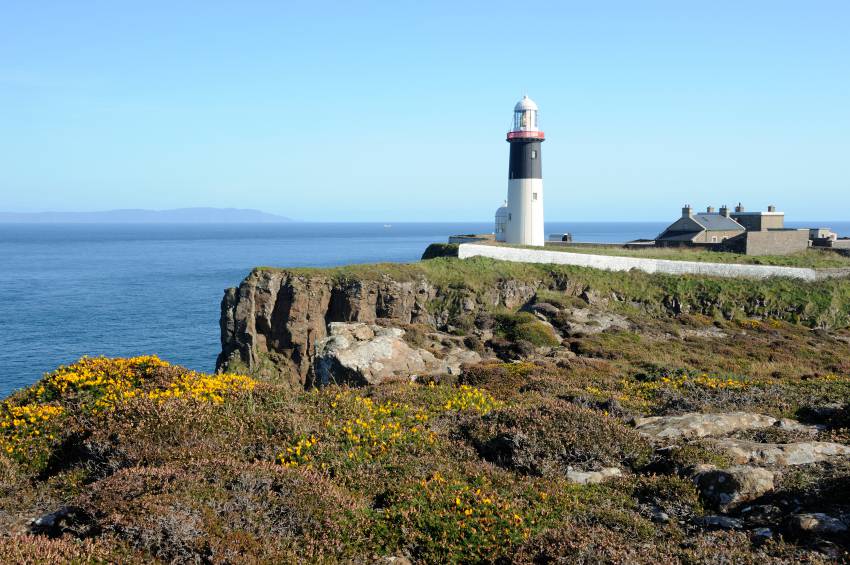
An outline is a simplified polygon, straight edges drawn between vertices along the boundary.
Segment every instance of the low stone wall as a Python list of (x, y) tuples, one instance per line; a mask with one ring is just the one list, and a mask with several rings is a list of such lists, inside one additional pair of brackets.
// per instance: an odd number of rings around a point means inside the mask
[(650, 273), (705, 275), (722, 277), (763, 279), (773, 277), (785, 277), (812, 281), (837, 276), (838, 273), (826, 272), (822, 273), (814, 269), (776, 266), (683, 261), (576, 253), (474, 244), (460, 244), (457, 256), (462, 259), (478, 256), (501, 260), (532, 263), (544, 263), (580, 266), (612, 271), (628, 271), (634, 269)]

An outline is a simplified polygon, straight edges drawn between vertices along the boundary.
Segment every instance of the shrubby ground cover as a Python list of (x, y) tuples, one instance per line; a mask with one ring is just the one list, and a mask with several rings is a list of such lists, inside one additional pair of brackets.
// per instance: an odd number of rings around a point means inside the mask
[[(659, 447), (637, 432), (631, 422), (637, 416), (744, 410), (820, 425), (819, 439), (850, 444), (850, 332), (846, 330), (845, 283), (836, 280), (803, 287), (779, 280), (760, 283), (683, 280), (569, 270), (583, 287), (620, 298), (600, 306), (628, 319), (631, 328), (556, 334), (528, 311), (489, 311), (494, 339), (530, 344), (464, 369), (460, 375), (395, 380), (376, 386), (292, 390), (291, 384), (235, 374), (200, 374), (151, 356), (128, 359), (87, 358), (58, 369), (0, 405), (0, 515), (6, 535), (0, 537), (0, 562), (382, 563), (389, 556), (424, 563), (746, 563), (829, 562), (847, 558), (847, 537), (778, 535), (762, 543), (749, 532), (709, 528), (699, 522), (714, 511), (700, 495), (688, 472), (703, 463), (725, 467), (731, 462), (707, 440), (673, 440)], [(838, 461), (785, 470), (763, 504), (839, 514), (850, 512), (850, 462)], [(486, 288), (496, 275), (492, 263), (471, 261), (452, 270), (450, 260), (437, 259), (415, 268), (458, 288)], [(624, 475), (600, 484), (575, 485), (566, 478), (569, 470), (591, 471), (614, 466)], [(533, 299), (562, 309), (590, 307), (577, 293), (546, 289)], [(736, 437), (780, 443), (796, 440), (794, 430), (743, 431)], [(564, 271), (535, 265), (530, 272), (509, 266), (502, 277), (564, 276)], [(371, 276), (365, 266), (341, 270), (333, 276)]]

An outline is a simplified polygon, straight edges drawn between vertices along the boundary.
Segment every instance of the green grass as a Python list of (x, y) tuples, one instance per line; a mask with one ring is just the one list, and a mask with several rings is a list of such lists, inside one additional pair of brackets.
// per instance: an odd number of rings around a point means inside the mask
[[(816, 268), (833, 268), (850, 267), (850, 256), (843, 255), (830, 250), (820, 249), (813, 249), (782, 256), (750, 256), (741, 254), (688, 248), (657, 248), (653, 247), (634, 249), (615, 246), (567, 245), (554, 245), (545, 247), (545, 251), (551, 251), (642, 258), (721, 263), (731, 263)], [(519, 246), (531, 249), (541, 249), (538, 247)]]
[(610, 272), (584, 267), (508, 262), (477, 257), (469, 259), (441, 258), (405, 264), (393, 263), (366, 264), (329, 268), (285, 268), (259, 267), (249, 276), (256, 277), (273, 271), (291, 276), (324, 277), (336, 282), (380, 281), (385, 280), (404, 282), (425, 279), (444, 293), (444, 301), (452, 302), (453, 298), (492, 292), (497, 285), (507, 282), (531, 285), (536, 288), (566, 292), (565, 299), (576, 296), (588, 287), (604, 296), (617, 295), (619, 304), (625, 309), (638, 304), (644, 312), (665, 315), (676, 308), (713, 317), (732, 318), (769, 317), (815, 327), (844, 327), (850, 324), (850, 279), (844, 278), (810, 282), (781, 278), (764, 280), (732, 279), (702, 276), (684, 276), (630, 272)]

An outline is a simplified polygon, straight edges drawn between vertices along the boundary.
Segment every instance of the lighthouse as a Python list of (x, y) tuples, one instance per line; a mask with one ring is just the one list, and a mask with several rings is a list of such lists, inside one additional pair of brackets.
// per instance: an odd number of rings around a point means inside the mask
[(541, 160), (541, 144), (544, 140), (544, 132), (538, 129), (538, 105), (526, 95), (514, 107), (513, 129), (507, 133), (507, 141), (510, 145), (508, 195), (506, 207), (500, 208), (498, 215), (502, 216), (502, 234), (496, 233), (498, 239), (510, 244), (537, 246), (544, 246), (543, 188)]

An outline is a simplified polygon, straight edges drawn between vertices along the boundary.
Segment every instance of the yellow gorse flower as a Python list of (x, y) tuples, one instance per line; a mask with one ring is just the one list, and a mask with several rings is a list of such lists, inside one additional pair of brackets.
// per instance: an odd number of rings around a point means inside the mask
[(501, 402), (496, 400), (489, 394), (479, 389), (466, 385), (462, 385), (453, 395), (448, 398), (444, 406), (445, 411), (458, 410), (462, 411), (467, 410), (485, 414), (503, 405)]
[(119, 406), (136, 398), (145, 398), (162, 403), (171, 399), (182, 398), (219, 404), (224, 401), (227, 394), (240, 390), (252, 390), (257, 383), (247, 376), (230, 374), (209, 375), (177, 368), (164, 374), (159, 372), (172, 366), (155, 356), (140, 356), (129, 358), (84, 357), (71, 365), (63, 366), (48, 374), (24, 396), (26, 404), (14, 405), (4, 401), (0, 413), (0, 448), (9, 454), (23, 453), (36, 437), (52, 439), (56, 420), (65, 413), (62, 402), (69, 400), (76, 410), (95, 415), (114, 411)]

